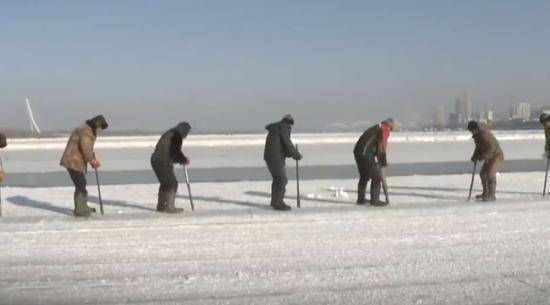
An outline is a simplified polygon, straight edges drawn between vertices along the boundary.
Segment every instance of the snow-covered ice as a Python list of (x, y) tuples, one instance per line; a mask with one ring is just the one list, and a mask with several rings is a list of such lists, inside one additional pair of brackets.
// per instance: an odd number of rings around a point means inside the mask
[[(389, 177), (391, 206), (383, 208), (354, 205), (356, 180), (311, 180), (301, 182), (302, 207), (285, 214), (268, 209), (269, 182), (193, 183), (196, 211), (190, 213), (185, 187), (181, 184), (177, 205), (186, 207), (186, 213), (179, 215), (165, 215), (154, 212), (156, 185), (115, 185), (102, 187), (106, 215), (84, 220), (69, 216), (72, 209), (72, 188), (2, 188), (4, 217), (0, 221), (0, 304), (385, 304), (550, 304), (550, 203), (540, 195), (544, 177), (541, 173), (507, 173), (499, 176), (498, 201), (494, 203), (465, 202), (470, 177), (466, 175)], [(295, 181), (288, 182), (287, 204), (295, 204)], [(90, 199), (96, 207), (96, 188), (89, 186)]]

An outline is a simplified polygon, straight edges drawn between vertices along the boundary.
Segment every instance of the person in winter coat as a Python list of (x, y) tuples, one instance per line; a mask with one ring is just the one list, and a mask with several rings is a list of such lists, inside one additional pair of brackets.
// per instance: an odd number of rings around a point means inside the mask
[(100, 167), (100, 163), (94, 152), (94, 146), (98, 135), (104, 130), (108, 128), (108, 124), (106, 120), (102, 115), (98, 115), (82, 124), (73, 131), (70, 136), (65, 150), (61, 159), (60, 165), (66, 168), (75, 187), (74, 198), (74, 209), (73, 214), (78, 217), (88, 217), (96, 210), (87, 205), (86, 175), (88, 163), (95, 169)]
[(550, 114), (546, 113), (542, 113), (544, 114), (541, 114), (539, 120), (542, 125), (543, 125), (545, 136), (545, 150), (546, 156), (548, 159), (550, 148)]
[(286, 211), (292, 209), (284, 201), (286, 186), (288, 181), (286, 173), (285, 162), (286, 158), (291, 157), (296, 160), (302, 159), (302, 156), (293, 144), (290, 138), (291, 130), (294, 124), (294, 120), (291, 115), (285, 115), (281, 121), (272, 123), (265, 127), (268, 132), (265, 145), (264, 154), (264, 160), (272, 177), (271, 196), (271, 206), (276, 210)]
[(361, 136), (357, 142), (353, 151), (360, 177), (358, 184), (358, 191), (357, 204), (364, 205), (367, 201), (365, 197), (366, 189), (369, 180), (371, 180), (371, 191), (370, 205), (383, 206), (388, 204), (388, 202), (380, 202), (380, 190), (381, 184), (384, 180), (385, 170), (387, 166), (387, 159), (386, 154), (388, 139), (393, 128), (394, 124), (393, 119), (388, 119), (367, 129)]
[(189, 159), (181, 152), (182, 140), (186, 138), (191, 129), (190, 123), (182, 122), (175, 127), (165, 132), (159, 140), (151, 157), (151, 165), (160, 183), (158, 195), (157, 211), (171, 213), (181, 213), (184, 209), (175, 207), (175, 200), (178, 187), (178, 182), (174, 172), (174, 164), (189, 165)]
[(475, 149), (471, 159), (472, 162), (485, 161), (480, 172), (480, 176), (482, 183), (483, 193), (476, 196), (476, 199), (487, 201), (496, 201), (496, 196), (495, 195), (497, 182), (496, 175), (504, 159), (504, 156), (498, 141), (490, 131), (481, 128), (476, 121), (470, 121), (468, 124), (468, 130), (472, 133), (475, 144)]
[[(2, 184), (3, 183), (5, 179), (5, 175), (3, 165), (1, 155), (0, 157), (0, 184)], [(0, 133), (0, 149), (5, 148), (7, 145), (7, 140), (5, 135)]]

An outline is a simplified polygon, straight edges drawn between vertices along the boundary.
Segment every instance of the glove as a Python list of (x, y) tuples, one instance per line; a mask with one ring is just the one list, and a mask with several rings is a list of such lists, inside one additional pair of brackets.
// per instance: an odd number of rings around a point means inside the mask
[(179, 163), (182, 165), (186, 165), (190, 164), (190, 160), (186, 157), (184, 157), (182, 161)]
[(293, 159), (298, 161), (302, 159), (303, 158), (302, 154), (298, 153), (296, 154), (298, 155), (293, 156)]
[(100, 163), (96, 157), (95, 154), (93, 158), (90, 162), (90, 166), (91, 164), (92, 168), (96, 169), (100, 167)]

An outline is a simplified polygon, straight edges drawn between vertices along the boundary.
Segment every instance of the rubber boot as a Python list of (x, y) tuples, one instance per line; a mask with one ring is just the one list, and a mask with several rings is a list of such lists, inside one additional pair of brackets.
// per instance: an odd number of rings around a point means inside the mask
[(291, 207), (284, 203), (284, 196), (286, 191), (285, 187), (274, 187), (272, 195), (274, 202), (273, 201), (272, 206), (275, 210), (282, 211), (286, 211), (291, 210)]
[(488, 193), (487, 188), (487, 180), (483, 179), (482, 180), (482, 186), (483, 190), (482, 194), (479, 194), (475, 196), (475, 199), (478, 200), (482, 200), (486, 197)]
[(271, 207), (275, 207), (278, 203), (280, 199), (279, 198), (279, 194), (276, 186), (273, 182), (272, 184), (271, 189), (271, 201), (270, 203)]
[(381, 187), (380, 183), (373, 183), (375, 184), (371, 184), (371, 188), (370, 193), (371, 197), (370, 200), (370, 204), (374, 206), (385, 206), (388, 204), (385, 202), (381, 202), (380, 199), (380, 193)]
[(496, 194), (495, 196), (496, 188), (496, 180), (495, 178), (491, 178), (488, 183), (488, 195), (485, 197), (484, 197), (483, 201), (487, 202), (491, 202), (496, 200)]
[(73, 215), (77, 217), (89, 217), (91, 214), (91, 210), (87, 205), (87, 195), (83, 193), (75, 193), (74, 198), (74, 203), (75, 207), (73, 211)]
[(357, 199), (356, 203), (359, 205), (364, 205), (367, 201), (365, 197), (366, 191), (366, 183), (365, 185), (361, 184), (358, 184)]
[(166, 207), (165, 212), (168, 213), (174, 214), (183, 212), (184, 211), (183, 208), (179, 208), (175, 207), (175, 205), (176, 191), (168, 191), (166, 194), (166, 200), (167, 204)]
[(159, 212), (165, 212), (167, 207), (166, 191), (162, 189), (159, 189), (158, 197), (158, 201), (156, 209)]

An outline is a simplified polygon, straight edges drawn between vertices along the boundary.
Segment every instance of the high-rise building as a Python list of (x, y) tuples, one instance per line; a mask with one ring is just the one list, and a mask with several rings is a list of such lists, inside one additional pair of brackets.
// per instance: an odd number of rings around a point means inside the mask
[(459, 123), (463, 124), (471, 120), (472, 118), (472, 106), (471, 101), (469, 97), (466, 92), (461, 96), (459, 97), (455, 100), (455, 112), (461, 119)]
[(511, 108), (511, 118), (514, 119), (521, 119), (526, 121), (530, 120), (531, 114), (530, 108), (530, 104), (526, 103), (517, 103), (519, 104), (514, 104)]
[(433, 116), (433, 127), (437, 129), (442, 129), (446, 127), (447, 125), (447, 119), (445, 111), (446, 110), (442, 107), (438, 107), (434, 113)]

